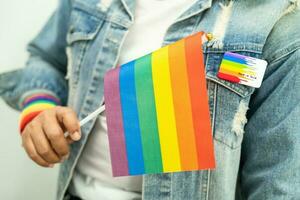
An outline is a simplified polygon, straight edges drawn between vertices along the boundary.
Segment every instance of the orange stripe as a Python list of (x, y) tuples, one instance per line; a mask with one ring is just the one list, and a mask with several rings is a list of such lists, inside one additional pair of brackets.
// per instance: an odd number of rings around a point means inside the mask
[(30, 113), (22, 118), (21, 117), (20, 124), (20, 128), (19, 128), (21, 135), (23, 131), (28, 123), (30, 123), (37, 115), (43, 111), (44, 110), (39, 110), (41, 111), (37, 111)]
[(189, 79), (189, 85), (191, 97), (191, 101), (192, 107), (194, 127), (196, 139), (198, 154), (198, 160), (199, 168), (202, 169), (214, 168), (215, 166), (213, 143), (210, 121), (209, 104), (206, 86), (205, 69), (204, 64), (202, 48), (202, 42), (201, 38), (203, 33), (202, 32), (191, 36), (185, 39), (185, 47)]
[(173, 102), (175, 114), (176, 121), (177, 135), (178, 139), (182, 170), (194, 170), (198, 169), (197, 151), (193, 126), (191, 106), (189, 90), (188, 82), (188, 78), (186, 65), (185, 54), (185, 45), (184, 40), (181, 40), (175, 43), (174, 43), (169, 46), (169, 63), (171, 80), (173, 97)]

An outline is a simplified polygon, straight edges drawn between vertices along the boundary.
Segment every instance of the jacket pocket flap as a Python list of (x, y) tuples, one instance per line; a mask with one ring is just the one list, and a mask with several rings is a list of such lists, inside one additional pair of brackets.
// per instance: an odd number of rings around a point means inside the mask
[(99, 10), (94, 9), (81, 3), (75, 2), (73, 6), (73, 8), (71, 12), (70, 19), (69, 28), (67, 34), (67, 43), (70, 44), (74, 42), (74, 41), (87, 40), (92, 40), (96, 35), (105, 19), (105, 13), (104, 13)]

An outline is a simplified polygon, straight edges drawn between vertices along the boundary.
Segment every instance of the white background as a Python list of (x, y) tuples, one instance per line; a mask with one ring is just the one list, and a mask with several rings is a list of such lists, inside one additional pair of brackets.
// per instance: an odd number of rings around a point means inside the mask
[[(21, 145), (21, 141), (18, 131), (18, 119), (19, 113), (6, 106), (2, 100), (0, 100), (0, 200), (51, 200), (55, 199), (56, 181), (57, 181), (58, 165), (53, 169), (43, 169), (32, 162), (26, 155)], [(0, 73), (18, 68), (23, 67), (27, 58), (26, 45), (39, 31), (57, 5), (57, 0), (0, 0)]]

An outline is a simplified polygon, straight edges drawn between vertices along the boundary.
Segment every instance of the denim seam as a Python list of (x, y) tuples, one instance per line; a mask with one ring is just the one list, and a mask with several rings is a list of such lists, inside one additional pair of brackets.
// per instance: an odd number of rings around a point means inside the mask
[(217, 95), (218, 89), (217, 84), (214, 84), (214, 88), (213, 99), (214, 97), (213, 102), (213, 113), (212, 118), (213, 116), (212, 123), (213, 123), (212, 126), (212, 130), (214, 133), (215, 129), (215, 121), (216, 109)]
[(134, 17), (129, 8), (127, 4), (125, 4), (127, 3), (123, 1), (125, 0), (121, 0), (122, 3), (127, 13), (130, 17), (131, 21), (135, 20), (134, 19)]
[(225, 43), (222, 49), (221, 49), (210, 47), (210, 42), (207, 42), (207, 46), (206, 44), (203, 48), (203, 52), (206, 53), (224, 53), (228, 51), (243, 52), (248, 52), (252, 53), (261, 54), (264, 46), (263, 44), (251, 42), (237, 42), (226, 44)]
[(88, 46), (88, 40), (86, 43), (85, 41), (80, 50), (80, 56), (78, 60), (77, 67), (73, 70), (76, 70), (73, 72), (77, 73), (76, 76), (76, 80), (75, 78), (74, 84), (78, 85), (77, 84), (79, 79), (79, 73), (81, 69), (85, 53), (86, 53), (86, 50)]
[(128, 23), (124, 22), (124, 24), (121, 23), (122, 19), (120, 16), (113, 16), (111, 17), (107, 17), (103, 19), (105, 21), (109, 23), (113, 23), (112, 24), (120, 26), (127, 29), (132, 25), (132, 23)]
[(211, 171), (209, 168), (207, 171), (207, 185), (206, 200), (210, 199), (209, 198), (210, 186), (210, 179)]
[(292, 45), (290, 45), (290, 46), (283, 49), (278, 52), (273, 56), (270, 58), (271, 62), (275, 62), (279, 61), (285, 57), (298, 50), (299, 48), (300, 50), (300, 41), (298, 41)]
[[(88, 46), (88, 41), (90, 41), (90, 39), (86, 39), (88, 40), (83, 40), (86, 42), (82, 42), (84, 44), (80, 44), (81, 42), (79, 42), (80, 48), (79, 53), (79, 58), (78, 58), (76, 63), (73, 62), (72, 66), (70, 66), (70, 80), (69, 78), (71, 85), (72, 89), (75, 90), (79, 80), (79, 74), (84, 57), (86, 50)], [(73, 42), (69, 44), (70, 50), (71, 52), (72, 47), (74, 44)], [(75, 56), (71, 54), (71, 57)], [(74, 71), (75, 74), (72, 73)], [(73, 58), (70, 59), (74, 60)], [(74, 76), (75, 75), (75, 77), (71, 77)]]
[(231, 149), (233, 150), (236, 149), (240, 148), (240, 145), (235, 145), (229, 144), (225, 142), (220, 138), (218, 137), (214, 137), (214, 141), (215, 140), (225, 145)]
[[(213, 91), (214, 92), (213, 97), (214, 99), (213, 100), (214, 104), (213, 102), (213, 108), (212, 123), (211, 128), (212, 126), (212, 133), (214, 132), (215, 120), (215, 115), (216, 111), (215, 113), (216, 108), (215, 110), (216, 104), (216, 99), (217, 87), (215, 83)], [(207, 187), (206, 191), (206, 195), (205, 199), (207, 200), (209, 199), (210, 185), (211, 171), (209, 168), (207, 171), (207, 181), (206, 186), (207, 184), (206, 188)], [(212, 137), (214, 137), (213, 135), (215, 134), (213, 134)]]
[[(214, 97), (213, 112), (212, 128), (212, 132), (214, 132), (215, 128), (215, 121), (216, 107), (217, 89), (217, 85), (215, 85), (214, 88)], [(206, 200), (210, 199), (209, 198), (210, 187), (211, 171), (212, 170), (208, 169), (207, 187), (207, 191)]]
[[(117, 67), (117, 63), (121, 52), (121, 49), (125, 41), (126, 37), (129, 32), (128, 29), (124, 34), (119, 46), (118, 51), (116, 58), (112, 67), (114, 68)], [(103, 105), (104, 101), (104, 97), (102, 97), (100, 105)], [(110, 37), (106, 37), (108, 41), (109, 40), (111, 39)], [(102, 45), (101, 50), (104, 48), (104, 45)], [(109, 35), (109, 30), (105, 31), (108, 32), (107, 34)], [(109, 28), (110, 27), (106, 28), (109, 29)], [(111, 28), (111, 23), (110, 26)], [(83, 111), (82, 109), (81, 112)]]

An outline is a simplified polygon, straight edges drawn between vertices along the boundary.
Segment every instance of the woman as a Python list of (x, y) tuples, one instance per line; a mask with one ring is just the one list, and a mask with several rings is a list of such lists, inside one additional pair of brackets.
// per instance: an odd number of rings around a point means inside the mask
[[(242, 199), (296, 199), (300, 197), (300, 148), (300, 126), (298, 122), (300, 117), (300, 79), (300, 36), (298, 1), (259, 1), (163, 0), (112, 1), (108, 0), (61, 0), (59, 6), (40, 33), (28, 46), (30, 57), (24, 69), (0, 75), (0, 94), (9, 105), (18, 110), (24, 110), (21, 117), (31, 116), (21, 122), (22, 139), (24, 148), (32, 160), (44, 167), (51, 167), (55, 164), (61, 162), (57, 199), (197, 199), (223, 200)], [(112, 67), (144, 55), (160, 47), (176, 41), (199, 31), (211, 32), (213, 37), (203, 45), (209, 101), (216, 156), (216, 170), (147, 175), (134, 177), (112, 178), (107, 143), (105, 113), (80, 129), (78, 121), (103, 104), (103, 77), (105, 72)], [(269, 63), (261, 87), (257, 89), (219, 79), (217, 74), (223, 55), (227, 51), (262, 59)], [(40, 105), (38, 109), (25, 113), (25, 107), (34, 103)], [(69, 130), (70, 136), (65, 138), (63, 132)]]

